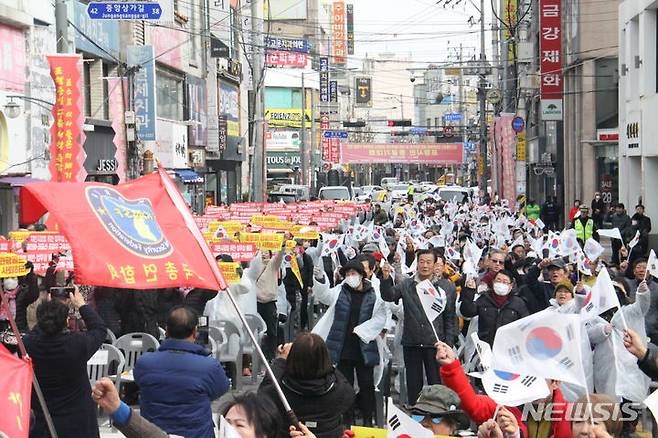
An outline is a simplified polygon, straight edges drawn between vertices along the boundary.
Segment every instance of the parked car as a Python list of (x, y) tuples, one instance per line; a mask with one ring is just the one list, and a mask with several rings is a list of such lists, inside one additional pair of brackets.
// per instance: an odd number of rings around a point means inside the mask
[(441, 199), (445, 201), (454, 201), (458, 203), (462, 203), (466, 201), (470, 200), (472, 193), (472, 189), (459, 186), (438, 186), (429, 190), (424, 193), (424, 198), (428, 197), (432, 197), (436, 199)]
[(407, 198), (408, 184), (406, 183), (396, 183), (398, 184), (391, 185), (389, 189), (390, 197), (392, 202), (398, 202)]
[(286, 193), (295, 194), (299, 201), (308, 201), (310, 196), (310, 189), (308, 186), (302, 185), (287, 184), (279, 187), (278, 193)]
[(386, 177), (381, 179), (381, 186), (385, 188), (390, 190), (391, 186), (399, 183), (399, 179), (396, 177)]
[(328, 186), (320, 188), (318, 195), (319, 200), (351, 200), (352, 196), (349, 189), (344, 186)]
[(355, 192), (355, 199), (360, 201), (364, 201), (369, 198), (373, 202), (385, 202), (388, 197), (388, 193), (385, 189), (380, 186), (374, 185), (367, 185), (359, 188), (362, 192), (362, 194), (357, 196), (356, 187), (354, 188)]

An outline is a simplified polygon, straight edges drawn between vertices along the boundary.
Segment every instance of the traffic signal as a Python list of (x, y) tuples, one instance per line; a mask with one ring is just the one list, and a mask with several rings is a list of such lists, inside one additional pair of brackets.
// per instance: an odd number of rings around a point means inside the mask
[(365, 121), (343, 121), (342, 124), (344, 128), (351, 127), (365, 127)]
[(412, 123), (410, 119), (403, 119), (399, 120), (388, 120), (386, 124), (390, 127), (408, 127), (412, 126)]

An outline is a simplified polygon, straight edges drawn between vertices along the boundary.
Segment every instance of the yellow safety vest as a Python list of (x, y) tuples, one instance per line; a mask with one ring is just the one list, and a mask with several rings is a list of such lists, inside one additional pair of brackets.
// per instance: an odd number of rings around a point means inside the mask
[(593, 232), (594, 224), (593, 220), (591, 218), (587, 220), (587, 222), (584, 228), (580, 219), (576, 219), (574, 229), (575, 229), (577, 238), (584, 242), (593, 236)]

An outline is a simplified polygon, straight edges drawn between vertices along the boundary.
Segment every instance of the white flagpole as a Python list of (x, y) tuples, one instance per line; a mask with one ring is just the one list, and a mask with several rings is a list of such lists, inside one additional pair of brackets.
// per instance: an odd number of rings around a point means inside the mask
[[(181, 195), (160, 163), (158, 162), (157, 167), (161, 180), (169, 196), (183, 217), (186, 225), (195, 238), (201, 249), (219, 285), (226, 284), (217, 264), (193, 219)], [(243, 313), (227, 287), (222, 293), (226, 293), (230, 300), (256, 350), (261, 360), (282, 404), (290, 422), (297, 430), (301, 430), (298, 419), (295, 414), (285, 396), (278, 381), (275, 376), (253, 332), (249, 326)], [(240, 373), (239, 369), (236, 374)], [(240, 378), (238, 374), (236, 378)]]

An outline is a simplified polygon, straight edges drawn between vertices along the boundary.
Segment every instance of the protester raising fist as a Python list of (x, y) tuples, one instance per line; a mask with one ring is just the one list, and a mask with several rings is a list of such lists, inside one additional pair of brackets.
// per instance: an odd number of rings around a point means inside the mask
[(437, 349), (436, 355), (436, 359), (440, 366), (448, 365), (457, 360), (457, 356), (452, 348), (447, 344), (443, 342), (439, 341), (435, 344), (436, 351)]

